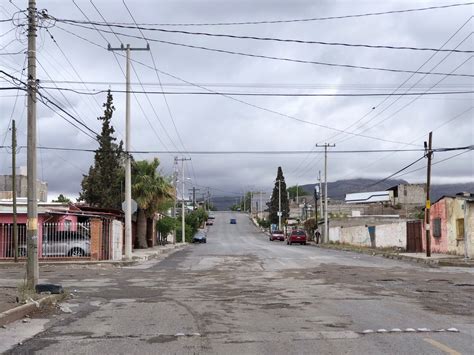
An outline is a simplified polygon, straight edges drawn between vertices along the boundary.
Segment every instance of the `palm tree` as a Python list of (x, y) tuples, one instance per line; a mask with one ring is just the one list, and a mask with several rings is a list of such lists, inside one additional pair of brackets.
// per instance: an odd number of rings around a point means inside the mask
[(159, 165), (159, 160), (155, 158), (150, 162), (145, 160), (139, 161), (134, 161), (132, 169), (132, 194), (138, 205), (137, 224), (137, 239), (139, 248), (147, 248), (147, 219), (153, 216), (157, 212), (161, 210), (166, 206), (168, 201), (174, 196), (173, 188), (167, 180), (156, 171)]

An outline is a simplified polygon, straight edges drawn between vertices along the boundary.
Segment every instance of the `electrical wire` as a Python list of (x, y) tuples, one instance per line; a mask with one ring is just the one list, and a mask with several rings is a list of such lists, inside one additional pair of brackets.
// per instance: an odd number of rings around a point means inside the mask
[(70, 19), (61, 19), (53, 17), (56, 22), (71, 24), (91, 25), (113, 27), (124, 29), (138, 29), (145, 40), (146, 38), (142, 31), (146, 31), (167, 33), (187, 35), (223, 38), (276, 42), (285, 43), (308, 44), (313, 44), (327, 46), (336, 46), (362, 48), (377, 49), (403, 50), (420, 51), (446, 52), (470, 54), (474, 52), (474, 50), (444, 49), (440, 49), (425, 47), (401, 46), (383, 45), (360, 44), (337, 42), (331, 42), (310, 40), (292, 39), (288, 39), (269, 37), (248, 36), (205, 32), (196, 32), (180, 30), (171, 30), (159, 28), (144, 27), (137, 25), (132, 26), (107, 23), (81, 21)]
[[(184, 143), (178, 130), (169, 104), (165, 93), (163, 93), (163, 97), (165, 104), (176, 134), (180, 143), (184, 150), (186, 150)], [(162, 92), (164, 91), (160, 76), (157, 67), (156, 62), (151, 49), (148, 51), (150, 54), (156, 76)], [(124, 0), (122, 0), (123, 4), (133, 21), (136, 27), (139, 31), (144, 40), (146, 41), (145, 35), (139, 27), (132, 13)], [(191, 166), (191, 168), (195, 182), (197, 182), (193, 161), (189, 159)], [(150, 46), (149, 45), (148, 40), (146, 45)], [(185, 162), (187, 163), (187, 159)], [(142, 86), (143, 89), (143, 85)]]
[[(448, 91), (422, 92), (410, 92), (394, 94), (380, 93), (279, 93), (257, 92), (221, 92), (217, 93), (211, 92), (185, 91), (167, 91), (145, 90), (141, 82), (142, 90), (129, 90), (130, 93), (140, 94), (175, 95), (221, 95), (246, 96), (282, 97), (361, 97), (394, 96), (420, 96), (443, 95), (449, 95), (470, 94), (474, 93), (474, 90)], [(80, 90), (64, 87), (49, 87), (43, 86), (44, 89), (53, 90), (67, 91), (82, 95), (89, 95), (93, 96), (105, 93), (109, 91), (108, 89), (89, 89), (88, 91)], [(126, 90), (109, 89), (111, 93), (126, 93)], [(137, 75), (136, 70), (134, 75)]]
[[(330, 20), (334, 20), (366, 17), (407, 13), (451, 8), (456, 7), (469, 6), (473, 4), (473, 2), (466, 2), (462, 3), (459, 3), (435, 6), (395, 10), (355, 14), (347, 15), (330, 16), (322, 17), (317, 17), (298, 19), (267, 20), (255, 21), (229, 22), (199, 23), (157, 23), (139, 24), (146, 26), (220, 26), (250, 25), (269, 24), (294, 23), (302, 22), (325, 21)], [(114, 22), (113, 24), (129, 24), (131, 23), (119, 22)]]
[[(474, 77), (474, 74), (450, 74), (439, 72), (422, 72), (410, 70), (399, 69), (379, 67), (354, 65), (350, 64), (332, 63), (326, 62), (305, 60), (293, 58), (271, 56), (249, 53), (228, 50), (194, 45), (150, 38), (146, 37), (147, 41), (160, 43), (182, 47), (202, 50), (225, 54), (242, 56), (256, 58), (303, 64), (307, 64), (324, 66), (366, 70), (401, 73), (411, 73), (433, 75), (447, 75), (455, 77)], [(143, 39), (139, 36), (114, 31), (110, 31), (103, 29), (99, 29), (77, 24), (65, 23), (63, 24), (67, 24), (90, 30), (97, 30), (106, 33), (111, 33), (125, 37), (139, 39)]]
[[(316, 154), (324, 153), (323, 150), (314, 151), (300, 150), (235, 150), (231, 151), (215, 150), (214, 151), (208, 150), (203, 150), (197, 151), (188, 151), (188, 154), (193, 155), (295, 155), (311, 153)], [(328, 150), (327, 154), (353, 154), (370, 153), (393, 152), (405, 153), (410, 152), (424, 152), (424, 149), (357, 149), (353, 150)], [(439, 153), (474, 149), (474, 145), (467, 145), (469, 146), (447, 147), (435, 148), (431, 151)], [(38, 146), (38, 149), (51, 150), (76, 151), (79, 152), (94, 152), (94, 149), (62, 147), (56, 147)], [(132, 151), (129, 153), (154, 154), (158, 153), (163, 154), (183, 154), (183, 151), (137, 150), (139, 151)]]
[[(217, 91), (208, 88), (202, 85), (194, 83), (170, 73), (162, 70), (158, 70), (161, 74), (187, 84), (207, 91), (216, 93), (221, 96), (244, 105), (255, 108), (262, 111), (288, 119), (307, 124), (339, 132), (344, 131), (333, 127), (302, 119), (267, 108), (246, 101), (229, 95), (223, 94)], [(107, 50), (107, 48), (75, 33), (58, 26), (56, 27), (73, 36), (100, 48)], [(387, 142), (391, 143), (406, 144), (405, 142), (394, 141), (385, 139), (378, 137), (368, 136), (350, 132), (349, 134), (359, 136), (364, 138)], [(147, 65), (147, 64), (135, 59), (131, 59), (132, 62), (139, 64), (152, 70), (156, 70), (151, 66)]]

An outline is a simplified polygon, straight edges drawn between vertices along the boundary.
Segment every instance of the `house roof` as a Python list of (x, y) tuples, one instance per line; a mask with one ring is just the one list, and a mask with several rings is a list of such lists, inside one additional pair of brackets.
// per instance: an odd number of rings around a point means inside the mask
[(391, 198), (390, 191), (375, 191), (371, 192), (354, 193), (346, 194), (345, 201), (347, 203), (365, 203), (384, 202), (388, 202)]

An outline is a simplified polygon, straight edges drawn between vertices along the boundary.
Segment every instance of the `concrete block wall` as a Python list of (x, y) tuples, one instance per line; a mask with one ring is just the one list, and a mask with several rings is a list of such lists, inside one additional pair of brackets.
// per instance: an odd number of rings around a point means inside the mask
[[(396, 247), (406, 249), (406, 235), (407, 231), (406, 222), (402, 222), (386, 224), (380, 224), (375, 226), (375, 241), (376, 247)], [(336, 242), (358, 246), (364, 246), (371, 247), (371, 241), (368, 227), (361, 225), (363, 226), (340, 227), (341, 226), (329, 228), (329, 240), (332, 242)]]

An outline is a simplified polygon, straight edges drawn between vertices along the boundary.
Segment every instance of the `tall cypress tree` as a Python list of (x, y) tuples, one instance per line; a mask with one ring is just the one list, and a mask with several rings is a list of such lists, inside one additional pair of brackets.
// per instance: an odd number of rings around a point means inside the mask
[(285, 179), (283, 175), (282, 168), (278, 167), (277, 175), (274, 188), (272, 194), (270, 202), (268, 203), (270, 215), (269, 216), (271, 223), (277, 224), (279, 219), (278, 220), (279, 202), (279, 189), (281, 189), (281, 202), (282, 220), (282, 224), (289, 216), (289, 204), (286, 187)]
[(124, 176), (123, 159), (124, 154), (122, 141), (117, 144), (114, 135), (115, 131), (111, 123), (112, 116), (115, 109), (113, 105), (113, 97), (109, 89), (107, 96), (107, 101), (103, 104), (104, 110), (103, 116), (96, 118), (102, 122), (102, 129), (101, 134), (97, 136), (99, 147), (95, 152), (94, 163), (89, 169), (89, 175), (83, 175), (83, 179), (81, 184), (82, 190), (79, 199), (85, 201), (92, 206), (104, 208), (120, 208), (123, 199), (122, 192), (122, 181)]

